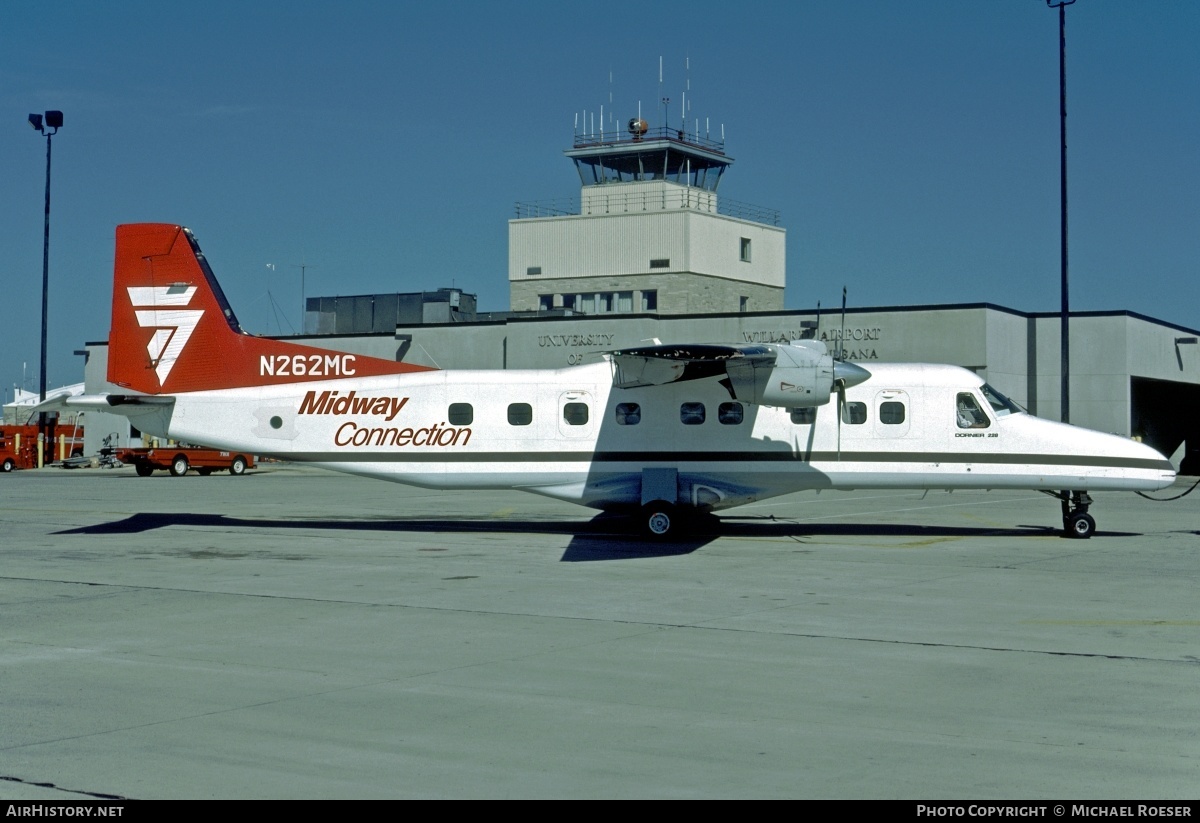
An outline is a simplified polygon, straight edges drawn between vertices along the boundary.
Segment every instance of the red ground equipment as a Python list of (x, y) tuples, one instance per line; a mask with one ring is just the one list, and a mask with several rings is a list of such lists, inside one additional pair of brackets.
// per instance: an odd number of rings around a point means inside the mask
[(118, 448), (114, 455), (121, 463), (134, 466), (138, 476), (150, 476), (154, 470), (167, 470), (174, 476), (182, 476), (192, 469), (204, 477), (215, 471), (227, 470), (231, 475), (238, 476), (255, 467), (254, 456), (229, 451), (189, 446), (176, 445), (166, 447), (144, 448)]
[[(38, 424), (32, 423), (25, 425), (0, 425), (0, 471), (7, 473), (17, 469), (38, 468)], [(82, 426), (57, 426), (52, 423), (48, 430), (50, 443), (42, 459), (45, 465), (83, 455), (84, 444)]]

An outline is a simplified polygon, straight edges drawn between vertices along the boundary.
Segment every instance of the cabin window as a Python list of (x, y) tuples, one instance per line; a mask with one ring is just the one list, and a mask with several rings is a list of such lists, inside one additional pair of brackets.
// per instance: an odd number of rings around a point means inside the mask
[(685, 425), (699, 425), (705, 423), (706, 413), (704, 404), (699, 402), (684, 402), (680, 408), (680, 416), (681, 422)]
[(816, 416), (816, 407), (800, 407), (798, 408), (792, 408), (790, 413), (791, 423), (799, 425), (809, 425), (815, 422)]
[(449, 406), (447, 418), (450, 425), (459, 426), (471, 425), (473, 422), (473, 406), (469, 403), (453, 403)]
[(842, 422), (846, 424), (855, 425), (865, 424), (867, 420), (867, 407), (865, 403), (859, 402), (849, 402), (844, 404), (842, 411)]
[(508, 406), (507, 417), (510, 425), (519, 426), (523, 426), (531, 424), (532, 420), (532, 408), (530, 404), (526, 403), (513, 403)]
[(966, 429), (983, 428), (989, 427), (990, 421), (980, 407), (973, 394), (968, 392), (958, 393), (956, 400), (956, 418), (958, 427)]
[(564, 405), (563, 410), (563, 416), (565, 421), (570, 425), (576, 426), (587, 425), (589, 418), (589, 408), (586, 403), (578, 402), (569, 402)]
[(718, 417), (719, 423), (726, 425), (740, 425), (743, 421), (744, 413), (742, 404), (737, 402), (728, 402), (720, 404), (718, 411)]
[(641, 412), (640, 411), (640, 405), (636, 403), (618, 403), (615, 409), (615, 418), (618, 425), (636, 425), (640, 423)]
[(904, 423), (906, 413), (904, 403), (897, 401), (886, 401), (880, 404), (879, 413), (880, 423), (887, 425), (899, 425)]

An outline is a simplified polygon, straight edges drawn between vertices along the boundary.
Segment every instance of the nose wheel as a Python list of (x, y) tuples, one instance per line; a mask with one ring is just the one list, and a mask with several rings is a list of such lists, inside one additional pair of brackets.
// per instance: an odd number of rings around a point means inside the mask
[(1096, 529), (1095, 519), (1085, 512), (1076, 512), (1068, 516), (1064, 524), (1064, 530), (1067, 537), (1082, 539), (1090, 538)]
[(1093, 501), (1086, 491), (1063, 491), (1061, 492), (1046, 492), (1060, 500), (1062, 509), (1063, 531), (1065, 537), (1077, 539), (1088, 539), (1095, 533), (1096, 523), (1094, 518), (1087, 512)]

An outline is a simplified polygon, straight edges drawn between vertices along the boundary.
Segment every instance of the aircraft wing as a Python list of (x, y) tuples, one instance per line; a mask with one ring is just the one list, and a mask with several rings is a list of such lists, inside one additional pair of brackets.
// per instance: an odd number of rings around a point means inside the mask
[(771, 348), (756, 345), (668, 344), (633, 348), (612, 352), (611, 356), (615, 366), (614, 385), (621, 388), (661, 385), (676, 382), (726, 375), (731, 364), (767, 367), (774, 366), (777, 355)]
[(784, 344), (744, 345), (684, 344), (656, 345), (615, 351), (609, 354), (614, 364), (614, 385), (623, 388), (664, 385), (676, 382), (717, 377), (733, 399), (754, 404), (788, 407), (809, 407), (827, 404), (834, 392), (864, 382), (871, 375), (866, 370), (853, 364), (834, 360), (823, 343), (811, 340), (802, 340)]

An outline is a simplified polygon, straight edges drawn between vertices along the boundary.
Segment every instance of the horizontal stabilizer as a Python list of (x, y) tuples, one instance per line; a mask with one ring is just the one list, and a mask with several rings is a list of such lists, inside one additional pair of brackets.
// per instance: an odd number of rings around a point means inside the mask
[(68, 400), (81, 395), (69, 390), (63, 390), (48, 396), (43, 400), (28, 408), (31, 413), (56, 412), (65, 411), (68, 405)]
[(142, 395), (103, 394), (99, 395), (83, 395), (66, 400), (66, 407), (111, 411), (118, 406), (167, 406), (175, 403), (175, 397), (170, 395)]

